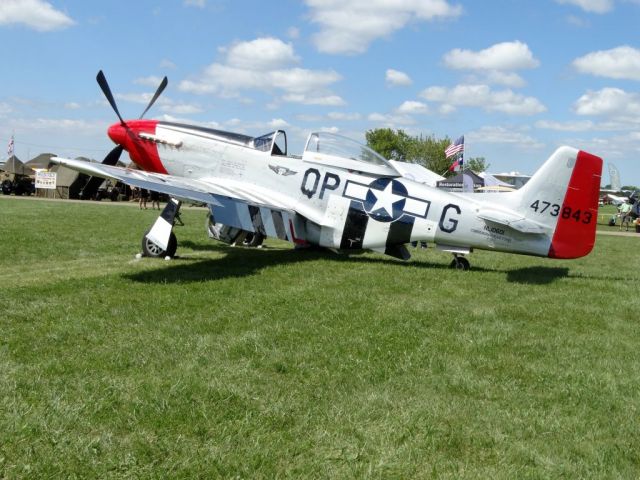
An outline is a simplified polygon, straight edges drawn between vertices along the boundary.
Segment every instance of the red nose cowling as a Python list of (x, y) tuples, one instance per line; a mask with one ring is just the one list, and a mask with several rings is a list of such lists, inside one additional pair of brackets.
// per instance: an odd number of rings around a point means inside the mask
[(143, 170), (156, 173), (168, 173), (162, 164), (158, 151), (157, 145), (154, 141), (143, 139), (138, 135), (141, 133), (155, 134), (158, 121), (154, 120), (131, 120), (126, 122), (125, 125), (118, 123), (111, 125), (108, 129), (108, 135), (114, 143), (120, 145), (129, 152), (130, 158)]

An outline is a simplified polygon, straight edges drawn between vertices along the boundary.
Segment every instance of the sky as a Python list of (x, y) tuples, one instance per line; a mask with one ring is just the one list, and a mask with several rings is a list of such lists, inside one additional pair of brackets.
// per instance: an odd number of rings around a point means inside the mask
[(531, 174), (561, 145), (569, 145), (604, 158), (603, 185), (610, 182), (607, 163), (617, 166), (623, 185), (640, 185), (640, 0), (277, 0), (110, 0), (106, 3), (82, 0), (0, 0), (0, 42), (4, 67), (0, 81), (0, 145), (14, 136), (15, 154), (24, 161), (44, 152), (102, 159), (113, 146), (105, 131), (117, 119), (95, 81), (96, 73), (103, 69), (124, 118), (138, 118), (164, 75), (170, 84), (145, 118), (191, 123), (256, 136), (281, 128), (287, 131), (290, 153), (301, 154), (308, 133), (322, 129), (364, 142), (366, 130), (390, 127), (415, 135), (455, 138), (465, 135), (465, 157), (484, 157), (491, 173), (512, 172)]

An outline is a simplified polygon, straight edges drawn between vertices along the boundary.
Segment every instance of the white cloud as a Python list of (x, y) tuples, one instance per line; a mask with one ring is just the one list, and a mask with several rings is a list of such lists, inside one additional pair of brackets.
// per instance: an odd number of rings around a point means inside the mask
[(0, 117), (2, 117), (12, 113), (13, 110), (9, 104), (2, 102), (0, 102)]
[(170, 69), (174, 69), (176, 68), (176, 64), (170, 60), (168, 59), (162, 59), (159, 65), (161, 67), (159, 68)]
[(524, 86), (525, 84), (524, 80), (518, 74), (511, 72), (511, 73), (499, 71), (491, 71), (486, 74), (485, 78), (489, 83), (502, 85), (514, 88), (518, 88)]
[(134, 84), (136, 84), (153, 87), (156, 88), (161, 84), (162, 78), (155, 76), (150, 76), (146, 77), (141, 77), (134, 79)]
[(284, 119), (278, 118), (276, 119), (272, 119), (269, 123), (268, 121), (268, 126), (275, 130), (276, 129), (282, 129), (286, 128), (290, 126), (288, 122), (287, 123)]
[(292, 26), (287, 29), (287, 36), (292, 39), (298, 39), (300, 36), (300, 32), (299, 28), (295, 27)]
[(594, 129), (594, 122), (590, 121), (578, 121), (562, 122), (547, 120), (542, 120), (535, 123), (535, 127), (540, 129), (544, 129), (557, 131), (570, 132), (576, 132), (589, 131)]
[[(200, 113), (204, 111), (201, 107), (195, 104), (182, 103), (178, 103), (165, 96), (161, 96), (157, 100), (155, 104), (160, 111), (176, 115), (187, 115)], [(146, 92), (144, 93), (119, 93), (115, 94), (115, 98), (120, 101), (135, 103), (142, 105), (147, 105), (153, 96), (153, 93)], [(156, 86), (152, 76), (145, 79), (138, 79), (144, 81), (136, 83), (145, 83), (148, 79), (148, 84)]]
[[(620, 117), (620, 119), (610, 119), (600, 122), (594, 122), (590, 120), (578, 121), (570, 121), (562, 122), (547, 120), (538, 121), (534, 124), (536, 128), (567, 132), (611, 131), (630, 131), (640, 128), (640, 117)], [(639, 134), (640, 132), (635, 132)]]
[(608, 78), (636, 80), (640, 80), (640, 50), (626, 45), (607, 50), (592, 52), (573, 61), (572, 65), (580, 72)]
[(228, 48), (220, 49), (226, 56), (223, 63), (217, 62), (206, 67), (203, 73), (181, 82), (178, 88), (183, 91), (198, 94), (213, 94), (221, 96), (237, 98), (242, 91), (253, 90), (271, 93), (282, 92), (281, 101), (311, 105), (322, 105), (337, 106), (344, 105), (344, 100), (330, 91), (329, 86), (340, 80), (341, 76), (333, 70), (311, 70), (294, 66), (300, 62), (291, 45), (270, 37), (235, 44)]
[(206, 0), (183, 0), (183, 4), (186, 6), (191, 6), (199, 8), (204, 8), (206, 5)]
[(183, 117), (177, 117), (173, 115), (165, 113), (159, 117), (160, 120), (168, 122), (177, 123), (196, 125), (209, 128), (218, 129), (224, 128), (223, 124), (213, 121), (206, 122), (198, 121), (189, 118)]
[(511, 42), (502, 42), (480, 51), (476, 51), (461, 49), (455, 49), (446, 53), (443, 58), (446, 66), (453, 69), (468, 70), (506, 71), (535, 68), (539, 65), (539, 61), (535, 59), (527, 44), (517, 41)]
[(589, 91), (580, 97), (574, 105), (575, 111), (578, 115), (589, 115), (617, 117), (633, 117), (637, 118), (640, 114), (640, 94), (627, 92), (618, 88), (604, 88), (598, 91)]
[(161, 105), (160, 110), (164, 112), (169, 112), (173, 114), (186, 115), (201, 113), (204, 112), (202, 108), (196, 105), (192, 104), (187, 104), (183, 103), (175, 104), (172, 103), (170, 104)]
[(250, 41), (237, 43), (226, 49), (227, 57), (227, 65), (235, 68), (253, 70), (271, 70), (299, 63), (299, 58), (294, 54), (293, 47), (290, 43), (285, 43), (278, 39), (271, 37), (264, 37)]
[(336, 134), (340, 132), (340, 130), (339, 128), (335, 126), (330, 126), (332, 127), (321, 127), (319, 130), (322, 132), (326, 132)]
[(65, 14), (60, 11), (55, 9), (50, 3), (43, 0), (2, 0), (0, 3), (0, 25), (18, 24), (22, 24), (35, 30), (43, 32), (63, 29), (71, 26), (75, 24), (73, 20)]
[(412, 80), (406, 73), (392, 69), (387, 69), (385, 75), (385, 80), (387, 85), (392, 86), (408, 86), (412, 84)]
[(574, 5), (588, 12), (601, 14), (609, 12), (613, 8), (614, 4), (614, 0), (556, 0), (557, 3)]
[(320, 95), (296, 93), (284, 95), (281, 97), (283, 101), (290, 103), (298, 103), (306, 105), (334, 106), (333, 107), (346, 105), (345, 104), (344, 100), (340, 97), (336, 95), (328, 95), (324, 96)]
[(497, 144), (513, 144), (524, 147), (531, 148), (543, 148), (545, 145), (529, 135), (515, 129), (509, 129), (499, 126), (486, 126), (465, 135), (470, 143), (480, 144), (484, 143)]
[(305, 0), (311, 10), (310, 17), (313, 22), (320, 25), (320, 32), (313, 36), (313, 41), (320, 52), (335, 54), (358, 54), (366, 51), (370, 43), (379, 38), (383, 38), (404, 27), (411, 21), (429, 21), (442, 18), (453, 18), (462, 14), (462, 7), (449, 4), (446, 0), (405, 0), (392, 2), (385, 0)]
[[(147, 105), (153, 96), (153, 93), (117, 93), (114, 95), (117, 100), (121, 100), (127, 102), (142, 104)], [(160, 103), (166, 103), (168, 100), (162, 97), (157, 101)]]
[(489, 112), (495, 111), (513, 115), (532, 115), (546, 111), (546, 107), (534, 97), (526, 97), (509, 89), (497, 91), (491, 90), (488, 85), (458, 85), (452, 88), (436, 86), (427, 88), (421, 92), (420, 97), (433, 102), (438, 102), (449, 107), (477, 107)]
[(521, 87), (526, 83), (514, 70), (530, 69), (538, 67), (540, 62), (534, 57), (527, 44), (518, 41), (496, 43), (485, 49), (477, 51), (462, 49), (455, 49), (448, 52), (442, 57), (446, 67), (458, 70), (469, 70), (479, 73), (484, 81), (493, 84), (498, 84), (514, 88)]
[(424, 114), (429, 113), (429, 108), (425, 103), (417, 101), (404, 101), (395, 111), (400, 114), (409, 114), (407, 115), (416, 114)]
[(22, 118), (12, 120), (12, 124), (16, 130), (34, 131), (50, 133), (65, 133), (72, 132), (85, 134), (98, 133), (104, 134), (105, 124), (101, 121), (90, 121), (73, 119), (53, 118)]
[(330, 112), (326, 115), (330, 119), (338, 121), (354, 121), (362, 119), (362, 115), (358, 113), (331, 112)]
[(590, 26), (590, 22), (586, 19), (578, 17), (574, 15), (568, 15), (566, 18), (567, 23), (576, 27), (583, 28), (585, 28)]
[(376, 124), (385, 126), (393, 128), (399, 126), (413, 125), (417, 123), (414, 118), (409, 115), (403, 114), (383, 114), (375, 112), (368, 115), (367, 120)]

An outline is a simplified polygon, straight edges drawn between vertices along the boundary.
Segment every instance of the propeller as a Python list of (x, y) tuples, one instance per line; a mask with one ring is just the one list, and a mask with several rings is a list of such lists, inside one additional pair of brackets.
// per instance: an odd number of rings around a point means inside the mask
[[(96, 80), (107, 100), (116, 114), (122, 126), (130, 133), (129, 127), (121, 115), (116, 102), (106, 78), (101, 69), (96, 76)], [(80, 194), (82, 198), (89, 198), (94, 196), (103, 180), (102, 178), (96, 177), (90, 177)], [(102, 164), (111, 166), (115, 166), (119, 160), (124, 148), (122, 145), (118, 145), (108, 153), (103, 160)], [(162, 93), (168, 84), (168, 80), (165, 75), (151, 99), (139, 118), (142, 119)]]
[(155, 93), (147, 106), (143, 112), (138, 119), (142, 119), (144, 116), (164, 90), (168, 84), (168, 80), (166, 76), (162, 79), (162, 80)]
[(97, 82), (108, 101), (118, 117), (120, 121), (121, 125), (126, 126), (126, 122), (125, 122), (120, 114), (114, 97), (102, 70), (101, 69), (98, 73), (96, 78)]
[[(127, 127), (126, 123), (123, 119), (117, 107), (115, 100), (105, 76), (101, 69), (97, 74), (96, 79), (103, 93), (118, 117), (122, 126)], [(162, 93), (168, 84), (168, 80), (166, 75), (162, 80), (156, 91), (149, 102), (147, 106), (138, 119), (142, 119), (144, 116), (153, 105)]]

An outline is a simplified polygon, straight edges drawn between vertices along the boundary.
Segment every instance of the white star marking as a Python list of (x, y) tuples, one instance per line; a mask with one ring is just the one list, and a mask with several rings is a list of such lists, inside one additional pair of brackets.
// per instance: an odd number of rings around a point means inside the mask
[(392, 190), (393, 186), (393, 182), (389, 182), (384, 190), (371, 190), (376, 198), (376, 202), (371, 210), (372, 214), (373, 213), (380, 209), (384, 209), (387, 213), (388, 216), (393, 217), (393, 204), (398, 201), (403, 200), (405, 197), (393, 194)]

